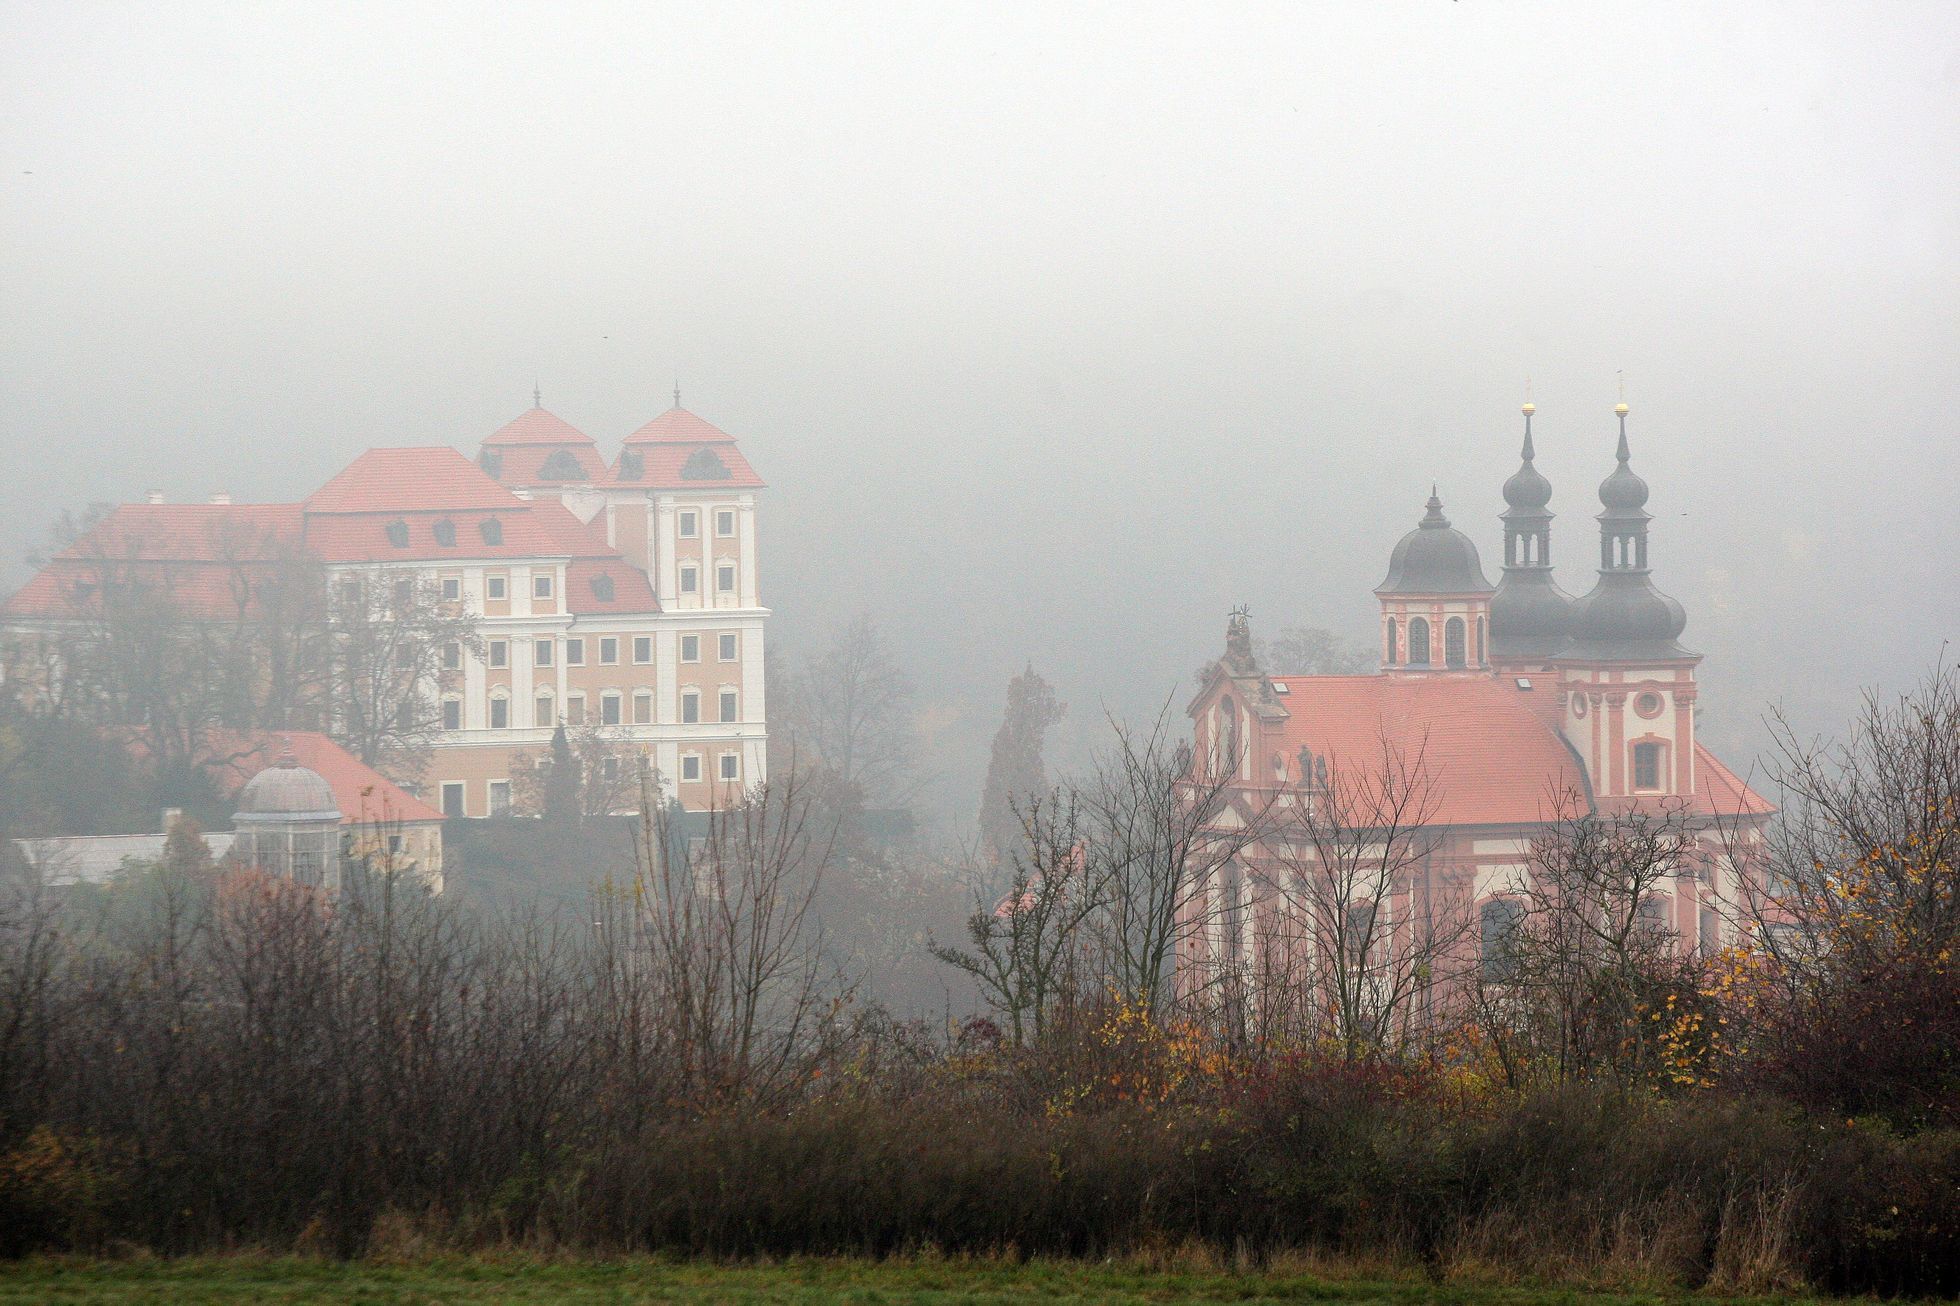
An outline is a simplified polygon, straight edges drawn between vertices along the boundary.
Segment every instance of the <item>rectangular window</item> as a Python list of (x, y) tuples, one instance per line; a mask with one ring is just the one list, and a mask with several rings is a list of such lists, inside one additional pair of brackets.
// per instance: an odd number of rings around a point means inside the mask
[(716, 536), (723, 538), (732, 538), (735, 534), (736, 513), (732, 510), (722, 509), (715, 512)]
[(566, 666), (583, 666), (585, 661), (585, 640), (578, 638), (568, 638), (565, 643), (566, 661)]
[(740, 769), (739, 755), (732, 752), (720, 754), (719, 761), (720, 778), (724, 781), (733, 781), (739, 779)]
[(461, 646), (459, 642), (452, 641), (444, 644), (442, 656), (442, 666), (444, 670), (454, 671), (461, 669)]
[(444, 700), (442, 704), (442, 729), (451, 731), (459, 730), (461, 726), (461, 701), (453, 698)]
[(413, 597), (413, 582), (409, 580), (397, 580), (393, 587), (393, 597), (397, 606), (404, 607), (409, 605)]
[(687, 781), (698, 781), (701, 777), (701, 758), (699, 754), (686, 754), (681, 758), (682, 772), (682, 780)]
[(444, 817), (459, 818), (465, 816), (464, 803), (465, 786), (460, 782), (444, 782), (441, 787), (441, 806)]
[(614, 637), (606, 637), (599, 640), (599, 664), (604, 665), (616, 665), (619, 660), (619, 640)]
[(507, 815), (510, 808), (510, 782), (506, 780), (490, 780), (488, 784), (489, 812), (492, 817)]
[(681, 566), (679, 573), (679, 580), (680, 592), (684, 594), (693, 594), (698, 592), (698, 571), (693, 565)]
[(700, 719), (700, 697), (697, 691), (690, 690), (683, 692), (681, 698), (681, 719), (683, 724), (697, 724)]
[(695, 538), (698, 534), (698, 514), (692, 510), (684, 510), (678, 513), (678, 533), (681, 538)]
[(340, 596), (343, 603), (351, 605), (359, 602), (361, 595), (361, 587), (358, 579), (349, 578), (342, 581), (340, 587)]
[(507, 599), (507, 578), (502, 575), (491, 575), (486, 578), (486, 598), (493, 601), (501, 601)]
[(442, 580), (442, 596), (445, 601), (458, 601), (461, 597), (461, 583), (460, 578), (449, 577)]
[(652, 638), (645, 636), (640, 636), (633, 639), (633, 660), (635, 664), (645, 665), (652, 663)]
[(585, 720), (586, 698), (582, 693), (568, 696), (565, 715), (565, 725), (572, 727), (584, 726)]
[(1633, 748), (1634, 774), (1634, 788), (1639, 789), (1660, 789), (1660, 763), (1661, 747), (1658, 743), (1644, 742), (1635, 744)]
[(718, 636), (718, 659), (723, 662), (732, 662), (738, 660), (739, 638), (738, 634), (732, 633), (724, 633)]
[(684, 663), (694, 663), (700, 661), (700, 636), (696, 634), (683, 634), (680, 638), (680, 660)]
[(550, 639), (539, 639), (534, 641), (534, 665), (541, 668), (548, 668), (553, 666), (554, 652), (554, 641)]
[(508, 642), (504, 640), (490, 640), (487, 646), (488, 665), (492, 668), (503, 668), (508, 666)]
[(733, 689), (722, 689), (719, 696), (720, 719), (724, 724), (739, 721), (737, 691)]
[(620, 771), (620, 759), (614, 756), (607, 756), (601, 759), (600, 770), (601, 778), (608, 782), (618, 781)]
[(547, 695), (541, 695), (536, 698), (534, 706), (534, 725), (538, 728), (550, 728), (554, 726), (556, 716), (553, 705), (553, 699)]
[(553, 577), (549, 573), (533, 575), (533, 596), (537, 599), (549, 599), (553, 593)]
[(717, 591), (723, 593), (733, 593), (736, 586), (736, 565), (731, 562), (720, 562), (717, 567)]
[(608, 692), (601, 697), (601, 725), (614, 726), (621, 724), (622, 701), (620, 695)]
[(504, 729), (509, 727), (509, 699), (501, 697), (490, 699), (490, 727), (494, 729)]
[(652, 723), (652, 694), (642, 692), (635, 695), (633, 702), (633, 723), (637, 725), (646, 725)]

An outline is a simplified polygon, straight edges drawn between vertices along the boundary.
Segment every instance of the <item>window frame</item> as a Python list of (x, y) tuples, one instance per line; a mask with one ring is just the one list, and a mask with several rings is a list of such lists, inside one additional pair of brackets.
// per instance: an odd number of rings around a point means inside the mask
[(508, 576), (500, 574), (494, 574), (485, 576), (486, 592), (486, 601), (494, 601), (499, 602), (508, 601)]
[(534, 573), (532, 577), (532, 598), (536, 600), (553, 598), (555, 581), (554, 577), (549, 571), (540, 573)]
[(680, 758), (681, 766), (681, 781), (686, 782), (699, 782), (702, 777), (702, 764), (703, 756), (699, 751), (682, 753)]
[(633, 636), (632, 648), (634, 665), (650, 665), (654, 662), (653, 643), (652, 636)]
[(741, 778), (741, 759), (739, 751), (730, 750), (718, 754), (717, 780), (724, 783), (738, 782)]
[(682, 689), (680, 693), (680, 724), (693, 725), (701, 723), (700, 708), (701, 695), (698, 688), (690, 686)]
[(583, 667), (585, 663), (585, 640), (581, 637), (568, 637), (564, 640), (565, 650), (565, 666), (570, 667)]
[(440, 718), (442, 729), (446, 731), (457, 731), (463, 728), (462, 700), (459, 696), (451, 695), (441, 699), (441, 714)]
[[(723, 508), (714, 510), (715, 524), (715, 534), (717, 538), (731, 539), (736, 537), (739, 527), (736, 510), (731, 508)], [(721, 529), (725, 520), (728, 529)]]
[[(722, 632), (717, 635), (717, 660), (724, 663), (734, 663), (740, 661), (740, 632)], [(724, 649), (730, 650), (724, 653)]]
[(492, 669), (503, 669), (509, 667), (509, 641), (505, 639), (493, 639), (486, 642), (486, 665)]
[(556, 640), (551, 637), (533, 637), (533, 660), (532, 664), (535, 668), (548, 669), (554, 668), (555, 648)]
[(651, 690), (641, 689), (635, 691), (632, 697), (632, 725), (653, 725), (653, 694)]
[(696, 595), (700, 594), (699, 583), (699, 567), (692, 563), (681, 564), (678, 570), (678, 579), (679, 593), (686, 595)]
[[(511, 781), (507, 778), (487, 780), (486, 785), (487, 814), (491, 817), (506, 816), (511, 813)], [(499, 799), (499, 791), (501, 787), (501, 803)]]
[(739, 691), (732, 687), (721, 687), (718, 693), (718, 723), (724, 724), (739, 723), (741, 719), (740, 714), (740, 700)]
[[(467, 788), (465, 782), (457, 781), (446, 781), (441, 783), (439, 791), (439, 805), (445, 819), (467, 818)], [(452, 808), (451, 797), (453, 793), (455, 800)]]
[(603, 666), (618, 665), (619, 661), (619, 638), (615, 636), (602, 636), (597, 640), (598, 648), (598, 664)]
[[(506, 693), (492, 694), (489, 699), (488, 728), (502, 730), (510, 729), (510, 696)], [(498, 719), (501, 714), (502, 720)]]
[(740, 582), (738, 565), (735, 561), (727, 559), (718, 559), (716, 563), (716, 594), (734, 594), (738, 592)]
[(698, 509), (679, 509), (677, 513), (677, 538), (686, 539), (699, 539), (699, 522)]
[[(701, 661), (700, 648), (700, 637), (698, 633), (682, 633), (679, 638), (679, 660), (684, 664), (697, 664)], [(689, 654), (690, 641), (692, 641), (693, 653)]]

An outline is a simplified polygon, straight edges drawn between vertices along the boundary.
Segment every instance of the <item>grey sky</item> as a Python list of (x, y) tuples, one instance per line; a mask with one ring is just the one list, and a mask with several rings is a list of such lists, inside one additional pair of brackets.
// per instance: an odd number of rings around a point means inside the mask
[(1656, 580), (1690, 607), (1687, 643), (1705, 653), (1704, 733), (1742, 766), (1772, 698), (1829, 727), (1860, 684), (1908, 680), (1960, 629), (1951, 502), (1960, 476), (1960, 6), (1926, 5), (1418, 3), (1161, 7), (0, 5), (0, 584), (61, 507), (140, 495), (296, 498), (370, 444), (474, 443), (544, 389), (546, 404), (609, 446), (662, 407), (677, 371), (689, 406), (735, 433), (769, 482), (764, 586), (792, 649), (860, 605), (881, 613), (918, 669), (952, 808), (969, 809), (1008, 674), (1031, 657), (1072, 705), (1069, 745), (1093, 724), (1097, 701), (1142, 711), (1217, 649), (1227, 606), (1249, 601), (1259, 629), (1311, 622), (1370, 637), (1373, 587), (1433, 481), (1496, 575), (1498, 487), (1515, 465), (1519, 401), (1531, 376), (1566, 588), (1588, 588), (1596, 483), (1610, 469), (1615, 373), (1625, 369), (1637, 467), (1654, 486)]

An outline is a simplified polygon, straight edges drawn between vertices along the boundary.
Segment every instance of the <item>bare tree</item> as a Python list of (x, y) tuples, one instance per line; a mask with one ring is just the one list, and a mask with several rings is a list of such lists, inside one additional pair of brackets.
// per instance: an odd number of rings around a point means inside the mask
[(335, 579), (332, 607), (330, 734), (364, 763), (408, 784), (419, 780), (436, 733), (443, 728), (441, 692), (445, 670), (460, 665), (462, 655), (479, 650), (478, 620), (461, 605), (443, 599), (439, 582), (431, 575), (399, 570), (377, 570), (365, 573), (343, 573)]
[(1066, 709), (1047, 682), (1030, 666), (1009, 682), (1004, 719), (993, 741), (979, 812), (979, 831), (983, 853), (1005, 861), (1022, 838), (1021, 822), (1012, 808), (1020, 796), (1047, 792), (1049, 784), (1043, 758), (1045, 735), (1062, 718)]
[(845, 784), (863, 795), (868, 806), (901, 806), (914, 784), (912, 681), (897, 663), (885, 634), (869, 613), (859, 613), (840, 630), (822, 655), (804, 669), (789, 700), (795, 716), (786, 724), (806, 766), (813, 762), (833, 772)]
[(552, 816), (562, 809), (578, 817), (591, 818), (635, 812), (639, 799), (638, 766), (640, 748), (620, 729), (590, 721), (578, 726), (558, 726), (549, 749), (542, 754), (522, 753), (513, 760), (512, 811), (517, 814)]

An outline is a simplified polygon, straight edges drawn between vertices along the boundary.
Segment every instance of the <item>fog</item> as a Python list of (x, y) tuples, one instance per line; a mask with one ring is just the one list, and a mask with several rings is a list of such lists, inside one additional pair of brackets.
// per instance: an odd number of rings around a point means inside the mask
[(1835, 727), (1864, 685), (1903, 686), (1960, 633), (1952, 496), (1960, 491), (1960, 10), (1952, 6), (1418, 3), (1252, 7), (200, 6), (4, 5), (0, 28), (0, 590), (17, 585), (58, 510), (162, 488), (171, 499), (301, 497), (368, 445), (477, 442), (530, 404), (531, 388), (607, 450), (682, 390), (684, 404), (736, 435), (765, 480), (763, 583), (775, 644), (795, 655), (859, 608), (879, 616), (916, 680), (935, 808), (970, 819), (1008, 676), (1031, 660), (1071, 706), (1054, 752), (1078, 757), (1109, 710), (1148, 714), (1220, 648), (1227, 609), (1248, 603), (1258, 631), (1320, 624), (1373, 646), (1375, 585), (1434, 484), (1497, 578), (1499, 486), (1515, 467), (1528, 378), (1566, 589), (1590, 588), (1597, 483), (1612, 467), (1614, 404), (1624, 381), (1635, 467), (1652, 485), (1654, 578), (1689, 608), (1686, 644), (1703, 653), (1702, 737), (1741, 770), (1763, 744), (1762, 713), (1780, 701), (1806, 729)]

